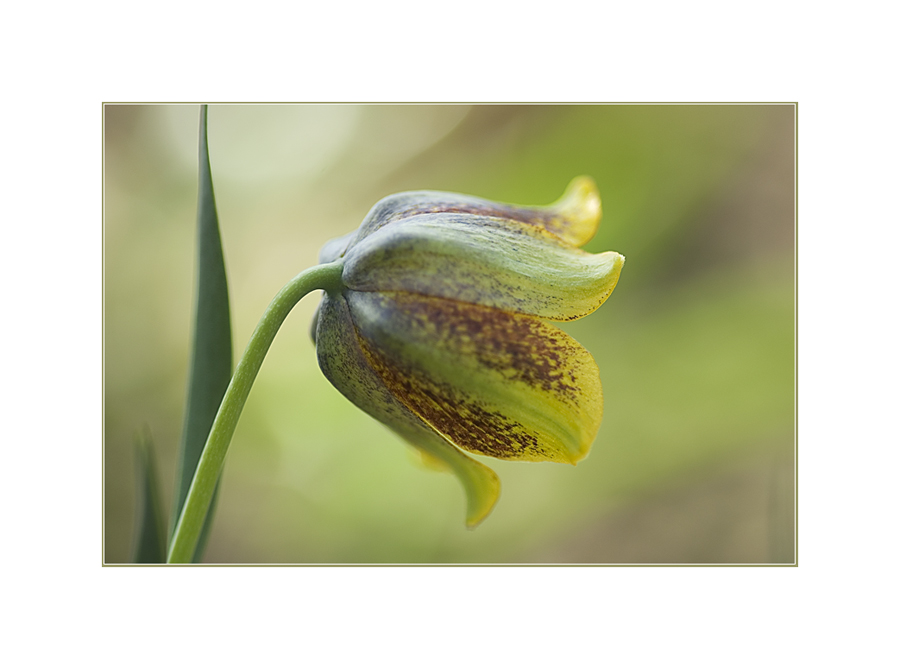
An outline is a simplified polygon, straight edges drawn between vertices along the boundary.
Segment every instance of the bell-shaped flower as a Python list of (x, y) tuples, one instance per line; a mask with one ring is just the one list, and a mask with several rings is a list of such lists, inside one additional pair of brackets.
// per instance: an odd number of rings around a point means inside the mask
[(467, 526), (474, 527), (488, 515), (499, 497), (500, 481), (494, 472), (465, 453), (515, 460), (576, 463), (587, 455), (601, 422), (603, 403), (599, 372), (591, 354), (550, 321), (572, 321), (595, 311), (615, 288), (625, 258), (615, 252), (591, 254), (578, 249), (595, 235), (600, 219), (600, 198), (590, 177), (574, 179), (560, 200), (546, 207), (509, 206), (459, 194), (425, 191), (395, 194), (376, 203), (357, 231), (326, 243), (320, 254), (320, 263), (343, 261), (342, 286), (324, 294), (312, 327), (319, 365), (330, 382), (353, 403), (383, 423), (425, 454), (427, 462), (440, 463), (458, 475), (468, 495)]

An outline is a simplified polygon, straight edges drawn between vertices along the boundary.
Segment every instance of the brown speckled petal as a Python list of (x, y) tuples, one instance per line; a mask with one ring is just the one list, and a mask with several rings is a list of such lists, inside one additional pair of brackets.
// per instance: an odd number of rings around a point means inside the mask
[(438, 460), (458, 476), (466, 492), (468, 502), (466, 522), (469, 527), (475, 527), (489, 514), (499, 497), (500, 483), (495, 473), (489, 468), (467, 456), (415, 415), (390, 392), (381, 378), (371, 366), (368, 356), (364, 353), (352, 323), (346, 300), (341, 296), (330, 296), (326, 294), (319, 308), (317, 335), (317, 354), (320, 367), (327, 378), (343, 395), (360, 408), (389, 427), (411, 444), (429, 456)]
[(387, 391), (433, 429), (462, 449), (503, 459), (575, 463), (587, 455), (602, 418), (602, 393), (598, 371), (592, 356), (573, 339), (553, 325), (533, 317), (445, 299), (405, 293), (361, 293), (346, 291), (351, 316), (370, 365), (383, 380)]

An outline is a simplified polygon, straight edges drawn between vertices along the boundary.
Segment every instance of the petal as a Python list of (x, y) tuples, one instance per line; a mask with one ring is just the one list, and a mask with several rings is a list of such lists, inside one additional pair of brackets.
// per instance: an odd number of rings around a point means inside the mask
[(346, 397), (357, 406), (386, 425), (425, 454), (442, 462), (458, 476), (467, 494), (467, 526), (474, 527), (488, 515), (499, 497), (500, 481), (492, 470), (464, 454), (432, 429), (393, 396), (373, 369), (361, 347), (351, 321), (347, 303), (342, 296), (335, 297), (326, 294), (320, 304), (316, 339), (319, 365), (326, 377)]
[(451, 300), (405, 293), (361, 293), (346, 290), (345, 294), (365, 355), (392, 394), (433, 429), (462, 449), (503, 459), (575, 463), (587, 455), (600, 424), (602, 413), (602, 393), (597, 366), (589, 353), (560, 329), (533, 317)]
[(447, 298), (560, 321), (572, 320), (591, 313), (603, 303), (615, 287), (625, 259), (616, 252), (590, 254), (563, 243), (544, 230), (519, 222), (472, 215), (441, 213), (419, 215), (396, 222), (356, 242), (346, 253), (343, 282), (354, 291), (400, 291)]
[(582, 176), (575, 179), (570, 183), (560, 200), (549, 206), (533, 206), (529, 207), (499, 203), (467, 195), (435, 191), (415, 191), (396, 194), (383, 199), (374, 206), (360, 226), (358, 241), (386, 226), (410, 217), (430, 213), (445, 213), (480, 216), (515, 221), (549, 233), (559, 240), (573, 246), (581, 246), (591, 239), (596, 232), (601, 214), (600, 198), (595, 183), (590, 177)]

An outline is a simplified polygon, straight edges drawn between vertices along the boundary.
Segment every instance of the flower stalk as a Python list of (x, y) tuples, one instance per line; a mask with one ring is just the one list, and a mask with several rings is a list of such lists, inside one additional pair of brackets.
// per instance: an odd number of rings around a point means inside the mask
[(315, 290), (340, 291), (343, 260), (311, 267), (299, 274), (284, 286), (268, 306), (250, 339), (246, 349), (235, 370), (213, 423), (171, 540), (167, 559), (167, 563), (187, 563), (191, 562), (223, 466), (226, 453), (248, 395), (277, 332), (292, 309), (304, 296)]

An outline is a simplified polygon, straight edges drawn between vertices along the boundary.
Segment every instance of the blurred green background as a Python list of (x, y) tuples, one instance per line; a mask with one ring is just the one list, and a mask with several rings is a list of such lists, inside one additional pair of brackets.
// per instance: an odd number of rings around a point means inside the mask
[[(393, 192), (414, 189), (449, 190), (520, 204), (546, 204), (558, 198), (572, 177), (588, 173), (599, 185), (605, 215), (589, 251), (617, 250), (628, 258), (620, 282), (608, 302), (590, 317), (562, 326), (591, 351), (598, 364), (606, 395), (604, 421), (589, 457), (577, 466), (484, 460), (499, 473), (504, 489), (494, 513), (474, 532), (464, 529), (464, 492), (453, 476), (424, 469), (406, 444), (344, 399), (320, 374), (308, 330), (318, 296), (307, 296), (287, 320), (264, 363), (230, 448), (205, 562), (275, 563), (645, 563), (794, 562), (794, 105), (496, 106), (432, 105), (213, 105), (209, 112), (210, 155), (231, 294), (235, 353), (239, 355), (269, 300), (294, 274), (316, 263), (318, 249), (327, 240), (355, 229), (375, 201)], [(186, 382), (194, 276), (198, 105), (105, 105), (104, 110), (105, 200), (105, 329), (104, 559), (111, 564), (130, 560), (135, 500), (134, 434), (145, 423), (154, 434), (165, 501), (171, 501)]]

